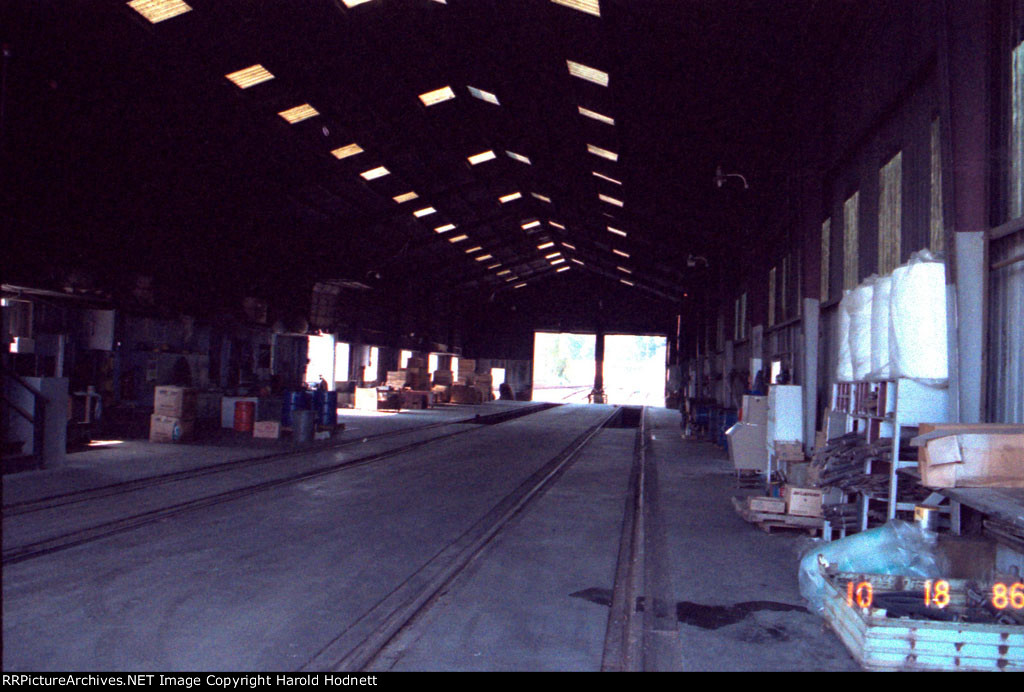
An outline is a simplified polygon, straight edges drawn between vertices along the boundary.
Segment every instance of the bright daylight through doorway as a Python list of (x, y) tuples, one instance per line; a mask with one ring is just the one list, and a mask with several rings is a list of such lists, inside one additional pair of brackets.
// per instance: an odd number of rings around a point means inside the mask
[[(667, 339), (662, 336), (649, 336), (610, 334), (605, 336), (604, 375), (604, 388), (609, 404), (664, 406)], [(587, 402), (594, 388), (596, 347), (596, 335), (588, 334), (535, 332), (533, 371), (533, 401), (562, 403)]]

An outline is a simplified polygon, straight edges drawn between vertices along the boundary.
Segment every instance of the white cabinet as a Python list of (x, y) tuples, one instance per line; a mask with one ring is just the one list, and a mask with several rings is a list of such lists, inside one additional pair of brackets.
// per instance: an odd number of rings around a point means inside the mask
[(768, 396), (767, 433), (767, 444), (770, 452), (774, 451), (774, 442), (797, 442), (802, 443), (803, 429), (802, 387), (794, 385), (774, 385), (769, 388)]

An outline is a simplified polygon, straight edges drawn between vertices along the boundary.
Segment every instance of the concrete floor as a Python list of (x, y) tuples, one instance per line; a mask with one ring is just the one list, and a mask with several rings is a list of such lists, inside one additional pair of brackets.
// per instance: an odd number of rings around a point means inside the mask
[[(372, 463), (271, 488), (224, 503), (189, 510), (105, 538), (3, 567), (3, 669), (8, 670), (298, 670), (318, 659), (343, 632), (357, 630), (360, 617), (461, 535), (582, 431), (608, 416), (611, 406), (562, 406), (497, 425), (472, 426), (469, 432)], [(593, 670), (599, 668), (608, 608), (604, 599), (612, 587), (635, 430), (609, 428), (600, 432), (549, 490), (518, 515), (448, 588), (438, 602), (397, 639), (375, 666), (400, 670)], [(736, 517), (728, 498), (738, 492), (721, 449), (680, 439), (678, 412), (649, 408), (650, 452), (656, 458), (672, 590), (679, 607), (683, 670), (857, 670), (857, 666), (816, 615), (803, 611), (796, 580), (797, 553), (806, 539), (765, 534)], [(282, 464), (268, 464), (119, 497), (80, 503), (58, 511), (4, 517), (4, 548), (215, 490), (329, 465), (353, 449), (309, 451)], [(4, 478), (4, 504), (163, 471), (253, 455), (254, 448), (139, 444), (132, 453), (102, 451), (66, 470), (24, 473)], [(394, 426), (450, 421), (454, 408), (351, 421), (345, 435), (367, 435)], [(358, 450), (388, 450), (389, 437), (357, 445)], [(480, 407), (488, 413), (515, 403), (494, 402)], [(454, 424), (429, 431), (435, 435), (467, 425)], [(754, 606), (716, 609), (756, 601)], [(426, 431), (401, 437), (418, 440)]]

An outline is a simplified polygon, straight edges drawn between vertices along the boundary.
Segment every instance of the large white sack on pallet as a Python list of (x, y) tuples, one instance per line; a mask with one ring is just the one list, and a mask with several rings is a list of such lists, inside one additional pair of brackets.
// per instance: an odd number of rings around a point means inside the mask
[(915, 379), (931, 384), (944, 383), (948, 378), (947, 319), (945, 264), (935, 260), (929, 251), (923, 250), (912, 256), (907, 265), (897, 268), (893, 274), (890, 304), (890, 327), (889, 336), (890, 356), (893, 376)]
[(871, 369), (872, 346), (871, 331), (872, 302), (874, 290), (874, 276), (852, 291), (848, 308), (850, 324), (850, 352), (852, 363), (853, 379), (859, 381), (867, 379)]
[(892, 282), (892, 276), (877, 277), (874, 286), (874, 290), (871, 311), (871, 371), (868, 376), (869, 380), (877, 381), (890, 379), (892, 375), (889, 340), (890, 306)]
[(853, 382), (853, 366), (850, 348), (850, 317), (848, 308), (851, 297), (851, 291), (844, 291), (844, 296), (838, 307), (838, 359), (836, 371), (836, 381), (841, 382)]

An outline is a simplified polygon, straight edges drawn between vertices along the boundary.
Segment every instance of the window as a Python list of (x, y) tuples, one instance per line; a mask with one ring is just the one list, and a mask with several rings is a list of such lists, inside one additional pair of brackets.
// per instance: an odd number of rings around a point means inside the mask
[(747, 306), (747, 293), (743, 292), (735, 302), (735, 310), (734, 339), (738, 341), (746, 340), (747, 336), (747, 318), (746, 314)]
[(929, 247), (934, 254), (944, 252), (945, 242), (943, 210), (941, 146), (941, 132), (940, 121), (937, 117), (931, 122), (930, 143), (930, 199), (929, 222), (930, 234)]
[(829, 297), (830, 261), (831, 223), (831, 218), (827, 218), (822, 225), (822, 230), (820, 280), (820, 302), (824, 303), (828, 301)]
[(769, 327), (774, 326), (775, 322), (776, 295), (777, 277), (777, 268), (773, 267), (769, 273), (768, 296), (768, 321)]
[(880, 197), (879, 202), (878, 275), (888, 275), (900, 264), (901, 240), (902, 174), (902, 152), (898, 152), (892, 159), (881, 168), (879, 175), (879, 183)]
[(1012, 106), (1010, 136), (1009, 215), (1012, 220), (1024, 215), (1024, 42), (1020, 42), (1014, 49), (1012, 55), (1011, 86), (1011, 102)]
[(859, 280), (858, 254), (859, 250), (858, 233), (858, 218), (859, 190), (846, 200), (843, 207), (844, 217), (844, 246), (843, 269), (843, 288), (850, 290), (857, 288)]

